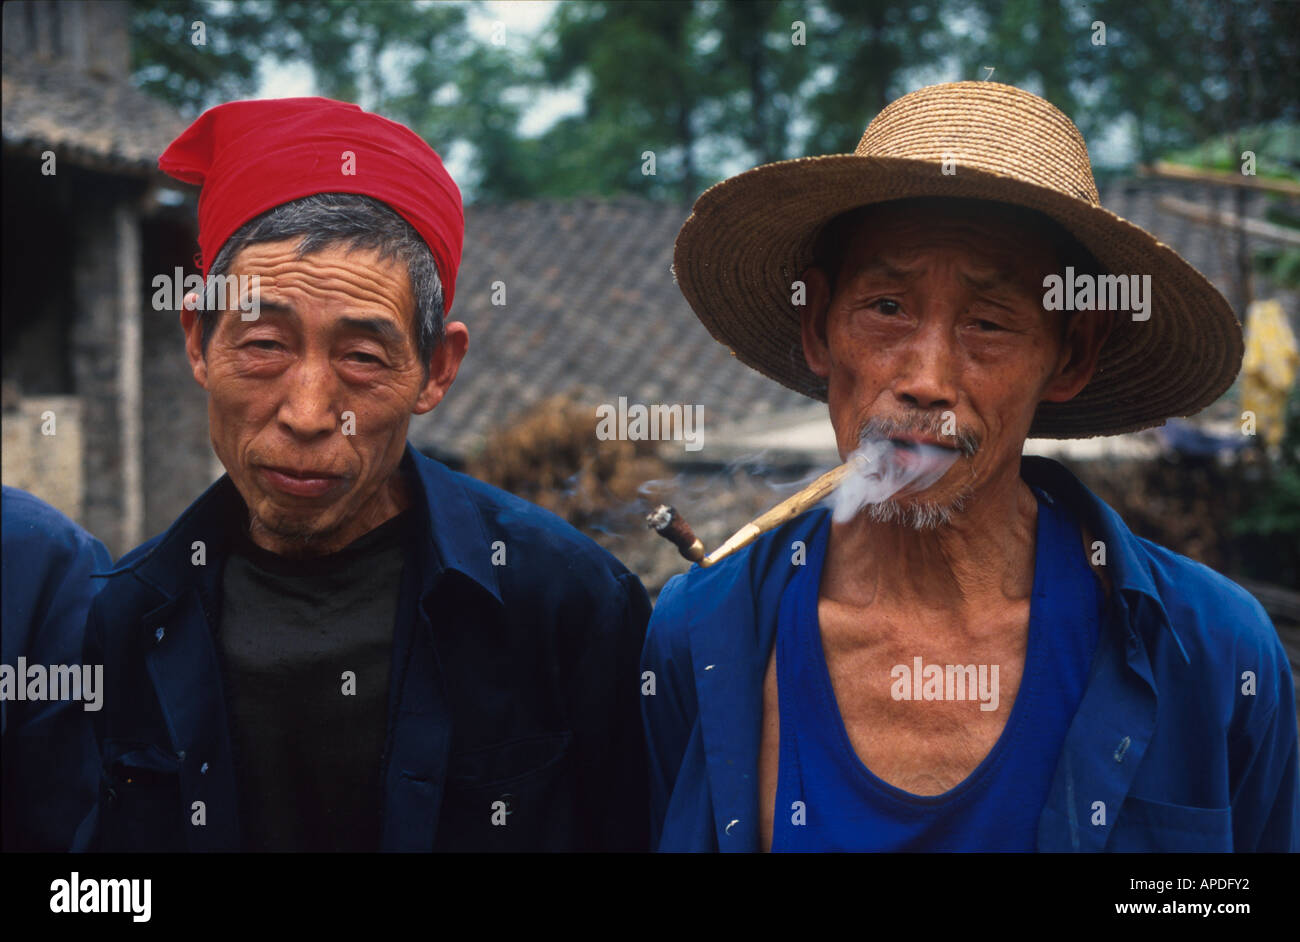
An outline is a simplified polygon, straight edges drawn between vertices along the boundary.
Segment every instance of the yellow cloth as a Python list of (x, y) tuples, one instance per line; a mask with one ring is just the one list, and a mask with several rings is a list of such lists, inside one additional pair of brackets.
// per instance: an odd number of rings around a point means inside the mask
[(1258, 432), (1269, 446), (1279, 446), (1283, 436), (1287, 398), (1300, 364), (1300, 349), (1280, 303), (1275, 300), (1255, 301), (1249, 306), (1246, 320), (1242, 391), (1242, 408), (1255, 414)]

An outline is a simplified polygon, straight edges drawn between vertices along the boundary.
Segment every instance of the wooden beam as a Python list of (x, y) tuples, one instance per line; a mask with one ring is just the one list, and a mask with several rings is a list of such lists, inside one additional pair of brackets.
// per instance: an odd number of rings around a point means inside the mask
[(1289, 245), (1300, 246), (1300, 231), (1264, 221), (1240, 217), (1235, 213), (1210, 209), (1194, 202), (1170, 196), (1161, 196), (1156, 201), (1157, 208), (1206, 225), (1214, 225), (1235, 231), (1240, 231), (1255, 237), (1284, 243)]
[(1292, 196), (1300, 196), (1300, 184), (1283, 180), (1270, 179), (1230, 172), (1206, 170), (1172, 163), (1165, 161), (1158, 161), (1153, 165), (1139, 165), (1139, 172), (1144, 175), (1183, 180), (1187, 181), (1252, 189)]

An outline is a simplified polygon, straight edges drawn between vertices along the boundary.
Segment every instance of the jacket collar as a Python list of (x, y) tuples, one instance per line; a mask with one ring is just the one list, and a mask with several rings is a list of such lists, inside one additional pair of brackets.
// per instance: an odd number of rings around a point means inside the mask
[[(502, 603), (497, 568), (491, 565), (491, 546), (478, 504), (457, 475), (440, 463), (419, 453), (407, 442), (400, 467), (409, 473), (413, 484), (412, 505), (420, 510), (421, 598), (428, 594), (447, 570), (461, 574)], [(243, 500), (227, 473), (213, 484), (154, 542), (123, 557), (108, 575), (130, 572), (169, 599), (175, 599), (193, 585), (196, 567), (192, 561), (199, 540), (210, 562), (224, 557), (229, 550), (229, 521), (247, 514)]]
[(1167, 610), (1149, 567), (1149, 551), (1112, 508), (1096, 496), (1063, 465), (1053, 460), (1035, 456), (1022, 456), (1021, 476), (1028, 483), (1038, 487), (1054, 499), (1061, 500), (1079, 516), (1095, 539), (1104, 543), (1110, 579), (1115, 590), (1124, 595), (1135, 618), (1124, 620), (1124, 626), (1130, 634), (1136, 634), (1136, 625), (1149, 625), (1158, 630), (1168, 631), (1186, 662), (1190, 664), (1190, 659), (1169, 618)]
[(746, 549), (705, 570), (697, 565), (690, 570), (693, 604), (689, 617), (689, 644), (714, 815), (714, 847), (724, 852), (754, 852), (759, 849), (757, 769), (761, 732), (762, 683), (767, 660), (775, 638), (781, 594), (796, 570), (790, 559), (798, 542), (805, 546), (828, 512), (818, 508), (765, 535)]
[(467, 578), (487, 593), (499, 604), (503, 604), (499, 580), (499, 567), (492, 565), (492, 543), (477, 502), (463, 482), (464, 478), (437, 461), (420, 454), (408, 442), (402, 466), (413, 471), (418, 494), (412, 501), (424, 511), (420, 518), (425, 531), (420, 543), (433, 549), (423, 568), (424, 577), (421, 587), (422, 598), (428, 594), (445, 571), (453, 571)]

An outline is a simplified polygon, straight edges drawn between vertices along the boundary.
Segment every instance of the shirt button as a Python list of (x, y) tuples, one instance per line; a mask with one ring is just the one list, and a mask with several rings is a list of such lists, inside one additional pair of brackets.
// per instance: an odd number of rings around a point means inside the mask
[(739, 823), (738, 819), (734, 819), (727, 824), (723, 832), (728, 836), (730, 835), (733, 826)]
[(200, 768), (200, 774), (206, 774), (209, 768), (209, 764), (207, 762), (203, 762)]
[(158, 627), (155, 632), (155, 638), (157, 643), (162, 641), (166, 630), (162, 627)]

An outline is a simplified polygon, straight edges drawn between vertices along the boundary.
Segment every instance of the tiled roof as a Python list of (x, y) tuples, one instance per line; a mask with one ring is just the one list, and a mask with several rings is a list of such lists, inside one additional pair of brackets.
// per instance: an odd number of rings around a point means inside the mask
[(116, 173), (155, 174), (158, 156), (187, 123), (176, 109), (122, 81), (46, 63), (34, 58), (6, 54), (3, 61), (2, 82), (3, 106), (1, 123), (5, 148), (37, 154), (46, 149), (53, 150), (60, 160)]
[[(443, 454), (464, 455), (476, 448), (488, 430), (543, 398), (581, 386), (586, 390), (580, 401), (594, 406), (626, 395), (629, 403), (702, 404), (706, 426), (805, 405), (810, 401), (742, 365), (707, 334), (674, 283), (671, 268), (673, 242), (689, 211), (677, 205), (629, 199), (545, 201), (466, 207), (466, 242), (452, 316), (470, 327), (469, 351), (448, 397), (429, 415), (413, 418), (410, 439), (419, 447)], [(493, 282), (504, 282), (507, 304), (492, 305)]]

